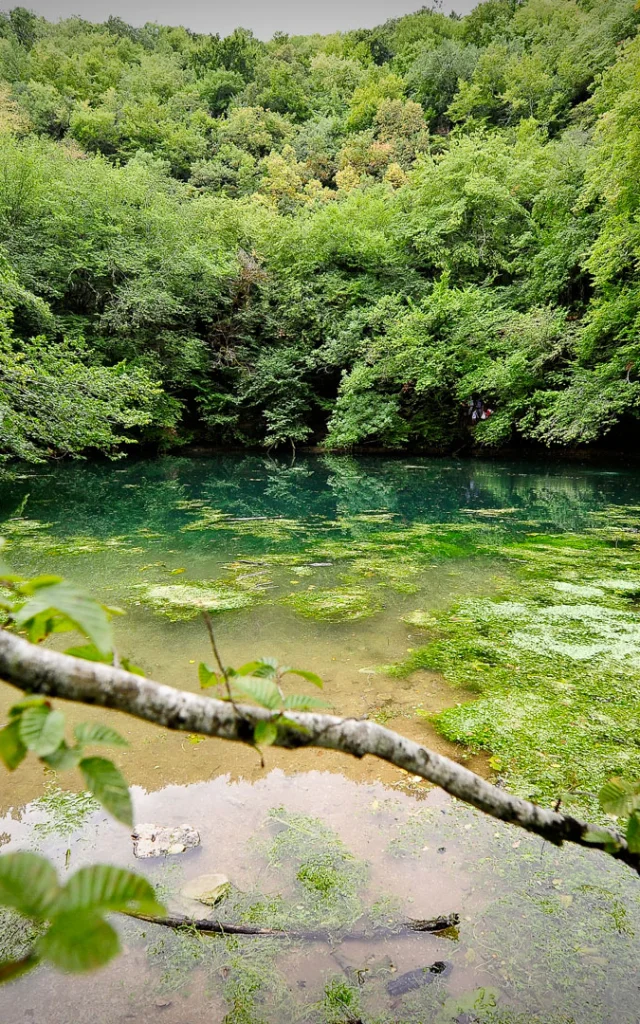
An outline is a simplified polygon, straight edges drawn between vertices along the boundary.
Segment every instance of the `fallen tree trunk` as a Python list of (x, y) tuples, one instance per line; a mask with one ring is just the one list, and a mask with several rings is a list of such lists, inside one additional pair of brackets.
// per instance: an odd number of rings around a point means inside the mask
[(278, 729), (273, 745), (290, 749), (311, 746), (344, 752), (357, 758), (372, 755), (422, 778), (493, 817), (530, 831), (559, 846), (565, 841), (606, 852), (640, 873), (640, 854), (632, 852), (620, 833), (537, 805), (501, 790), (461, 765), (374, 722), (324, 714), (287, 711), (285, 720), (278, 713), (254, 706), (232, 704), (197, 693), (179, 690), (107, 665), (74, 658), (32, 644), (0, 628), (0, 678), (23, 691), (114, 709), (169, 729), (185, 731), (254, 745), (254, 728), (259, 722), (272, 721)]

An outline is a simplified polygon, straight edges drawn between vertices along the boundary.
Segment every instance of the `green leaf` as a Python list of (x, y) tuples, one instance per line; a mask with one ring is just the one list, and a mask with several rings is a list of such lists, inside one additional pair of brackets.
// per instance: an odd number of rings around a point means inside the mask
[(132, 663), (129, 659), (125, 657), (121, 657), (120, 660), (121, 668), (126, 671), (130, 673), (141, 677), (145, 677), (145, 672), (138, 666)]
[(603, 829), (591, 826), (589, 826), (583, 835), (583, 841), (590, 844), (598, 845), (602, 845), (606, 852), (615, 853), (620, 847), (620, 843), (609, 833)]
[(57, 771), (65, 771), (77, 767), (82, 757), (83, 752), (81, 748), (75, 746), (70, 748), (64, 740), (61, 745), (51, 754), (41, 758), (44, 763), (51, 768)]
[(126, 747), (130, 744), (117, 731), (98, 723), (82, 723), (75, 726), (74, 731), (77, 742), (84, 745), (93, 744), (103, 744), (122, 747)]
[(13, 961), (7, 961), (0, 963), (0, 985), (6, 982), (14, 980), (31, 970), (40, 962), (39, 957), (30, 954), (19, 960)]
[(310, 735), (310, 730), (305, 726), (287, 716), (282, 716), (279, 720), (280, 724), (303, 734)]
[(152, 885), (143, 877), (125, 869), (109, 865), (93, 865), (78, 870), (70, 879), (60, 893), (53, 910), (55, 914), (83, 910), (129, 912), (160, 916), (167, 912), (156, 898)]
[(293, 694), (286, 696), (283, 703), (283, 707), (288, 710), (292, 710), (303, 711), (315, 708), (324, 708), (328, 706), (325, 700), (314, 695)]
[(29, 697), (31, 698), (26, 698), (12, 706), (9, 711), (9, 714), (11, 718), (19, 717), (26, 708), (41, 705), (49, 705), (48, 699), (44, 697)]
[(38, 944), (38, 952), (61, 970), (76, 973), (90, 970), (105, 965), (120, 952), (119, 939), (114, 929), (96, 911), (84, 910), (60, 914), (55, 918), (50, 927)]
[(198, 676), (201, 688), (206, 688), (217, 685), (219, 681), (217, 674), (212, 668), (205, 663), (201, 662), (198, 667)]
[(271, 721), (259, 721), (254, 728), (254, 740), (256, 744), (268, 746), (273, 744), (277, 738), (278, 730), (276, 723)]
[(45, 857), (29, 852), (18, 852), (0, 856), (0, 905), (16, 909), (25, 916), (44, 920), (59, 893), (57, 874), (53, 866)]
[(278, 660), (270, 657), (265, 657), (257, 660), (257, 667), (251, 674), (260, 678), (273, 678), (276, 676), (278, 668)]
[(90, 639), (100, 651), (106, 654), (113, 649), (111, 626), (108, 613), (103, 606), (81, 590), (67, 582), (40, 587), (34, 594), (13, 616), (18, 625), (23, 625), (36, 617), (54, 612), (62, 613), (70, 622)]
[(309, 671), (290, 668), (287, 669), (287, 674), (294, 674), (306, 680), (319, 688), (323, 689), (323, 682), (321, 678), (314, 673)]
[(98, 649), (95, 644), (87, 644), (83, 645), (73, 646), (65, 650), (64, 653), (70, 656), (82, 659), (111, 665), (113, 662), (113, 656), (111, 652), (105, 653)]
[(636, 853), (640, 853), (640, 812), (636, 809), (631, 815), (628, 822), (626, 835), (627, 843), (631, 852)]
[(280, 694), (277, 687), (271, 680), (252, 677), (237, 677), (233, 679), (232, 688), (234, 695), (246, 696), (250, 697), (253, 701), (263, 707), (273, 710), (279, 707), (281, 700)]
[(87, 787), (99, 802), (118, 820), (131, 827), (133, 823), (133, 816), (131, 798), (127, 784), (121, 773), (111, 761), (99, 757), (83, 758), (79, 763), (79, 767), (84, 777)]
[(22, 761), (26, 755), (27, 749), (20, 738), (19, 725), (19, 719), (11, 722), (0, 731), (0, 757), (9, 771), (13, 771)]
[(53, 585), (56, 585), (63, 582), (63, 578), (56, 575), (41, 575), (25, 581), (21, 588), (22, 593), (26, 595), (33, 595), (39, 589)]
[[(38, 643), (57, 629), (58, 632), (64, 631), (65, 625), (70, 631), (74, 625), (67, 619), (57, 618), (47, 610), (31, 618), (26, 624), (27, 637), (31, 643)], [(17, 621), (17, 611), (14, 615), (14, 620)]]
[(258, 674), (256, 670), (260, 669), (261, 663), (259, 660), (255, 660), (246, 663), (237, 669), (232, 670), (231, 674), (235, 676), (239, 675), (244, 676)]
[(640, 808), (640, 781), (629, 782), (620, 778), (611, 778), (602, 788), (599, 794), (600, 805), (606, 813), (618, 815), (627, 815), (632, 813), (635, 809)]
[(63, 742), (65, 722), (64, 715), (61, 711), (55, 711), (44, 705), (37, 705), (24, 710), (19, 720), (20, 739), (27, 748), (42, 757), (52, 754)]

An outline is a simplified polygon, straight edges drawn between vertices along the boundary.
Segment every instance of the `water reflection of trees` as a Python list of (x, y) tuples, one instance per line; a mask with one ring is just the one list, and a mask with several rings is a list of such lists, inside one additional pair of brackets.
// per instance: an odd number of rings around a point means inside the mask
[[(100, 538), (146, 531), (172, 535), (191, 518), (188, 510), (178, 507), (181, 503), (194, 502), (239, 517), (265, 516), (304, 519), (337, 519), (373, 511), (394, 512), (400, 521), (448, 522), (468, 518), (468, 510), (512, 508), (515, 519), (535, 520), (560, 529), (580, 529), (588, 520), (587, 514), (613, 504), (640, 504), (640, 474), (633, 471), (607, 472), (577, 465), (498, 461), (342, 456), (272, 458), (259, 454), (230, 454), (212, 457), (164, 457), (159, 459), (68, 463), (29, 470), (4, 480), (0, 495), (0, 516), (5, 519), (15, 513), (28, 494), (23, 516), (54, 522), (53, 532), (60, 536), (89, 535)], [(202, 543), (201, 534), (184, 535), (190, 546)]]

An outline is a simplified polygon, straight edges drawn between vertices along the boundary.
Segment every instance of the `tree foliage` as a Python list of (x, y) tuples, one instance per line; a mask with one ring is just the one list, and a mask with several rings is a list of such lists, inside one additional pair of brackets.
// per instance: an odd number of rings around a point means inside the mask
[[(223, 38), (155, 25), (134, 28), (113, 17), (99, 26), (76, 17), (53, 24), (19, 7), (0, 18), (0, 454), (31, 459), (98, 451), (114, 455), (136, 441), (163, 447), (198, 439), (212, 443), (428, 446), (442, 448), (527, 441), (549, 445), (586, 445), (638, 416), (638, 201), (640, 93), (637, 4), (629, 0), (487, 0), (462, 19), (425, 9), (370, 30), (260, 42), (243, 29)], [(475, 397), (495, 412), (472, 430), (465, 406)]]

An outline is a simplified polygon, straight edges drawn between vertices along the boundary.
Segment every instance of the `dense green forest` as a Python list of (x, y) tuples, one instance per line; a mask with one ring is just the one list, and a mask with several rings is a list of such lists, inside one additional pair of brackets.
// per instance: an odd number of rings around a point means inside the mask
[[(18, 7), (0, 18), (0, 455), (38, 460), (51, 454), (114, 453), (133, 440), (166, 448), (191, 442), (220, 445), (324, 444), (332, 448), (371, 445), (447, 450), (522, 442), (578, 447), (630, 426), (640, 414), (640, 8), (630, 0), (488, 0), (463, 19), (425, 9), (370, 30), (310, 37), (278, 35), (266, 44), (240, 28), (225, 39), (157, 25), (134, 28), (114, 18), (98, 26), (77, 18), (53, 24)], [(468, 403), (481, 400), (494, 415), (471, 426)]]

